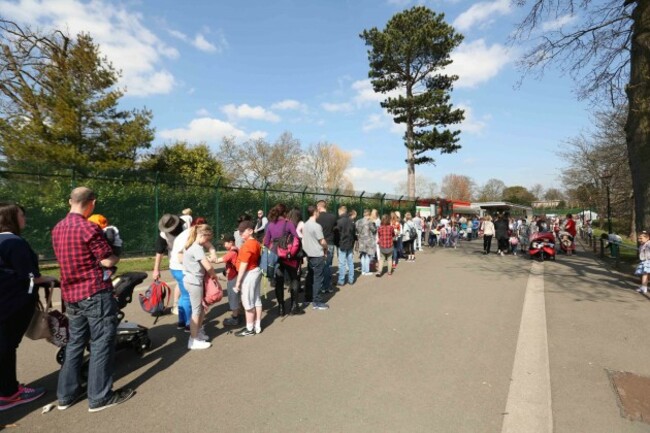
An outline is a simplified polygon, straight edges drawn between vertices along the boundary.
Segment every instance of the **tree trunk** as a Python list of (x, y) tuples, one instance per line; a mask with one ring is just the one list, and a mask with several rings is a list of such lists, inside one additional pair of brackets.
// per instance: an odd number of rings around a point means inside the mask
[(633, 32), (631, 44), (630, 63), (630, 81), (626, 90), (628, 98), (629, 108), (625, 129), (635, 202), (635, 216), (636, 230), (646, 230), (650, 228), (650, 0), (638, 0), (632, 15), (633, 21)]
[[(410, 114), (407, 116), (406, 129), (407, 127), (406, 134), (407, 160), (407, 192), (410, 197), (415, 197), (415, 168), (414, 157), (412, 148), (414, 136), (413, 118)], [(407, 99), (413, 99), (411, 84), (406, 87), (406, 95)]]

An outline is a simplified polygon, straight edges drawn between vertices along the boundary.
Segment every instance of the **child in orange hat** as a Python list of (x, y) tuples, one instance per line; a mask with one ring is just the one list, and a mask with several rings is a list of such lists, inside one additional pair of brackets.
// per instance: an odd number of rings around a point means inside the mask
[[(88, 217), (88, 221), (95, 223), (103, 230), (105, 238), (113, 250), (113, 254), (119, 257), (121, 255), (123, 242), (119, 234), (119, 230), (113, 225), (109, 225), (106, 217), (100, 214), (94, 214)], [(116, 267), (104, 270), (104, 280), (108, 280), (115, 271)]]

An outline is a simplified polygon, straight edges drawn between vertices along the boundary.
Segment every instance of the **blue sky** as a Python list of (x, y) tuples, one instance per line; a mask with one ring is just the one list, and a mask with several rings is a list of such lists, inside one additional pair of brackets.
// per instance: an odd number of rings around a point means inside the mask
[[(216, 150), (223, 136), (237, 136), (240, 140), (262, 136), (273, 142), (283, 131), (289, 131), (306, 146), (319, 141), (333, 142), (354, 155), (348, 174), (357, 190), (395, 192), (396, 183), (406, 179), (405, 153), (400, 130), (378, 105), (383, 95), (375, 95), (367, 78), (368, 68), (366, 48), (358, 34), (371, 27), (383, 28), (392, 15), (417, 3), (407, 0), (340, 0), (322, 1), (292, 0), (206, 1), (151, 0), (116, 2), (105, 0), (0, 0), (0, 12), (4, 17), (43, 28), (65, 28), (71, 33), (89, 32), (116, 67), (122, 70), (120, 85), (128, 90), (121, 103), (124, 108), (147, 106), (153, 111), (157, 146), (178, 139), (207, 143)], [(590, 126), (586, 103), (576, 100), (571, 80), (550, 69), (541, 81), (530, 76), (517, 88), (521, 74), (514, 66), (525, 47), (507, 45), (507, 39), (524, 12), (506, 0), (469, 1), (465, 0), (418, 1), (444, 16), (466, 39), (453, 54), (452, 72), (461, 76), (451, 96), (454, 104), (466, 109), (466, 121), (461, 127), (461, 150), (451, 155), (432, 154), (437, 165), (418, 166), (415, 173), (439, 184), (444, 176), (452, 173), (470, 176), (479, 186), (491, 178), (499, 178), (509, 185), (558, 187), (562, 161), (555, 155), (564, 142)], [(574, 18), (562, 17), (545, 25), (549, 28)]]

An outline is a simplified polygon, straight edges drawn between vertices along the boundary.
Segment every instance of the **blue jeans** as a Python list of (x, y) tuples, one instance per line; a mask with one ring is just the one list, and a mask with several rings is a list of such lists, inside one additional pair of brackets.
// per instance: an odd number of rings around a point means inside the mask
[(345, 277), (348, 273), (348, 284), (354, 284), (354, 254), (352, 249), (348, 250), (344, 250), (339, 247), (338, 254), (339, 265), (338, 278), (338, 284), (342, 286), (345, 282)]
[(306, 280), (306, 302), (322, 303), (322, 298), (321, 291), (323, 287), (324, 276), (325, 272), (326, 261), (326, 257), (308, 257), (308, 270)]
[(326, 259), (325, 266), (323, 272), (323, 282), (320, 290), (326, 290), (330, 288), (332, 284), (332, 274), (333, 252), (335, 247), (333, 245), (328, 247), (327, 257)]
[(183, 282), (183, 271), (179, 270), (171, 270), (172, 275), (176, 281), (178, 285), (180, 292), (180, 296), (178, 302), (178, 323), (185, 326), (189, 326), (191, 317), (191, 307), (190, 298), (189, 294), (186, 289)]
[(84, 353), (86, 346), (90, 341), (90, 355), (87, 391), (89, 407), (93, 408), (104, 405), (112, 396), (116, 330), (118, 322), (117, 314), (118, 310), (117, 303), (112, 291), (101, 291), (86, 299), (77, 302), (65, 304), (69, 321), (69, 339), (66, 349), (64, 362), (59, 374), (57, 394), (59, 404), (69, 404), (81, 392), (80, 375), (84, 359)]
[(370, 265), (371, 259), (370, 255), (369, 255), (365, 253), (361, 253), (360, 256), (361, 272), (364, 273), (370, 273)]

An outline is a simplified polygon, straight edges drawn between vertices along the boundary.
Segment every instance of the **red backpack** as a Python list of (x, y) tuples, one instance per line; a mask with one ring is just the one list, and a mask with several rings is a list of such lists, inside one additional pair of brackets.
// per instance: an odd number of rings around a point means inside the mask
[(204, 294), (202, 302), (206, 308), (222, 300), (223, 296), (223, 290), (221, 286), (218, 281), (216, 282), (210, 278), (207, 272), (204, 277)]
[(171, 289), (164, 281), (158, 280), (154, 280), (144, 294), (139, 294), (139, 301), (141, 306), (144, 311), (156, 317), (154, 324), (157, 322), (159, 316), (163, 315), (168, 306), (171, 295)]
[(273, 248), (276, 255), (281, 259), (293, 259), (298, 253), (300, 249), (300, 239), (294, 236), (289, 232), (287, 230), (287, 220), (285, 220), (282, 236), (273, 240), (272, 248)]

